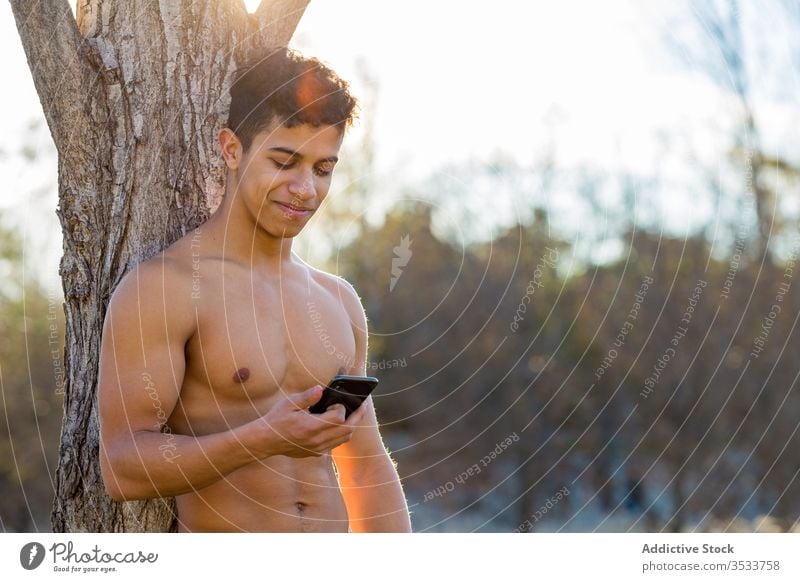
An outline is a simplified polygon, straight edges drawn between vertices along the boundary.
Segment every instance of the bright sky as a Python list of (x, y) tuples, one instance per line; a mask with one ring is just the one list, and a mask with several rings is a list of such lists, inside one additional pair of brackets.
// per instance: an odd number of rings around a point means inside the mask
[[(730, 125), (730, 100), (700, 75), (687, 73), (667, 57), (660, 46), (666, 23), (675, 16), (669, 4), (628, 0), (539, 2), (455, 0), (384, 2), (365, 0), (312, 0), (294, 38), (294, 46), (327, 62), (352, 83), (357, 94), (366, 94), (357, 74), (357, 62), (363, 61), (380, 86), (376, 110), (363, 112), (375, 123), (379, 185), (383, 199), (399, 196), (400, 185), (421, 180), (448, 163), (471, 159), (488, 160), (500, 150), (525, 165), (538, 160), (549, 145), (555, 143), (556, 161), (566, 168), (588, 163), (611, 175), (625, 169), (647, 175), (660, 169), (674, 144), (664, 144), (663, 136), (682, 127), (709, 127), (692, 133), (690, 147), (707, 160), (720, 156), (719, 137), (709, 120), (723, 130)], [(0, 3), (0, 46), (4, 56), (4, 89), (0, 114), (0, 149), (17, 151), (28, 123), (42, 115), (7, 2)], [(54, 157), (46, 170), (11, 164), (7, 156), (0, 158), (0, 178), (3, 182), (0, 208), (14, 207), (20, 217), (31, 215), (25, 209), (31, 188), (55, 190)], [(693, 192), (677, 189), (665, 207), (644, 209), (648, 214), (678, 230), (689, 228), (692, 213), (713, 211), (692, 207)], [(783, 125), (787, 114), (798, 122), (796, 102), (784, 112), (778, 105), (769, 109), (773, 124)], [(521, 200), (499, 196), (494, 201), (500, 215), (515, 212)], [(467, 201), (481, 213), (486, 200)], [(247, 0), (252, 9), (258, 0)]]
[(627, 147), (640, 158), (631, 163), (647, 162), (647, 152), (639, 146), (652, 126), (673, 121), (675, 113), (688, 111), (687, 101), (697, 100), (699, 91), (678, 91), (676, 79), (654, 70), (651, 41), (636, 32), (651, 15), (626, 0), (603, 2), (500, 2), (454, 1), (385, 3), (352, 0), (340, 2), (312, 2), (296, 35), (296, 45), (327, 60), (348, 77), (356, 79), (353, 55), (363, 55), (371, 71), (378, 75), (381, 88), (377, 118), (382, 149), (388, 155), (404, 154), (401, 159), (416, 171), (427, 172), (447, 161), (462, 160), (474, 155), (484, 159), (493, 151), (501, 148), (520, 160), (532, 161), (546, 142), (543, 121), (548, 118), (559, 120), (558, 141), (565, 162), (593, 159), (608, 163), (618, 162), (618, 147)]

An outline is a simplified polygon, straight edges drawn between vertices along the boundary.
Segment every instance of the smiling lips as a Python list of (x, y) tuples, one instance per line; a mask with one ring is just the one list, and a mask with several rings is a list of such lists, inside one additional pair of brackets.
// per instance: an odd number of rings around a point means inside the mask
[(297, 218), (305, 216), (311, 213), (313, 209), (294, 205), (294, 204), (277, 201), (276, 203), (281, 206), (286, 216), (292, 218)]

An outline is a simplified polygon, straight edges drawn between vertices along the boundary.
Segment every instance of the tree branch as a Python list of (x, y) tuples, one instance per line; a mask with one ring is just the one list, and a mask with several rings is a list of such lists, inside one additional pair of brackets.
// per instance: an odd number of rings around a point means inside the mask
[(288, 45), (305, 10), (311, 0), (262, 0), (255, 14), (261, 33), (262, 42), (267, 45), (280, 46)]
[(89, 122), (83, 106), (85, 93), (92, 81), (92, 69), (83, 58), (80, 49), (82, 40), (67, 0), (10, 0), (18, 30), (41, 104), (56, 146), (61, 154), (74, 141), (70, 139), (68, 128), (86, 127), (84, 121)]

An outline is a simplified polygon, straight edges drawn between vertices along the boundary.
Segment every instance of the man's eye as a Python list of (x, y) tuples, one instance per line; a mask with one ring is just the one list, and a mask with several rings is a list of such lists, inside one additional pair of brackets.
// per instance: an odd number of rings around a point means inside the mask
[(276, 160), (272, 160), (276, 167), (280, 169), (289, 169), (293, 167), (294, 166), (294, 162), (290, 161), (283, 163)]

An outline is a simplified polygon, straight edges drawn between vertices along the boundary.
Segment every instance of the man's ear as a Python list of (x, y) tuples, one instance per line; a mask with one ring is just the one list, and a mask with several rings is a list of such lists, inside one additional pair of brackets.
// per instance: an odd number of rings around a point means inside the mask
[(223, 158), (228, 168), (232, 170), (237, 170), (243, 158), (243, 147), (241, 142), (234, 132), (228, 128), (222, 128), (218, 134), (218, 140)]

